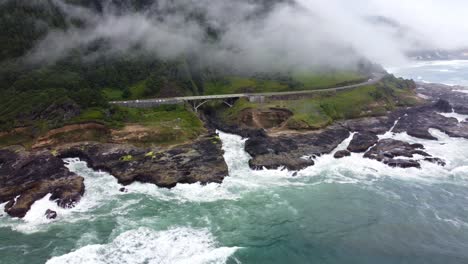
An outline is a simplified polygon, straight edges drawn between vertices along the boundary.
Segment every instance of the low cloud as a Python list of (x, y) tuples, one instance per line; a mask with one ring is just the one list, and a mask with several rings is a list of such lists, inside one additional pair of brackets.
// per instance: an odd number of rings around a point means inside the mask
[(324, 1), (320, 0), (249, 1), (215, 0), (167, 0), (157, 1), (140, 11), (130, 8), (117, 7), (110, 1), (103, 1), (100, 11), (65, 3), (61, 0), (53, 0), (70, 21), (78, 19), (86, 23), (78, 27), (51, 31), (28, 55), (31, 61), (53, 61), (63, 57), (75, 48), (84, 47), (101, 40), (107, 41), (106, 53), (119, 53), (137, 50), (167, 59), (174, 59), (184, 55), (196, 55), (207, 63), (224, 66), (235, 66), (248, 70), (272, 70), (314, 67), (351, 67), (363, 58), (385, 65), (405, 63), (407, 52), (417, 49), (456, 49), (468, 46), (468, 24), (464, 23), (464, 11), (468, 9), (468, 3), (458, 0), (427, 0), (403, 1), (357, 0), (353, 1), (341, 0)]

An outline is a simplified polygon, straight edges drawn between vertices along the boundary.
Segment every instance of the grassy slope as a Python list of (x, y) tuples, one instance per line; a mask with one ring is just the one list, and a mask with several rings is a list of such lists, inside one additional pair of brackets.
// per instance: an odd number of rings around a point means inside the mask
[[(154, 143), (165, 145), (166, 144), (175, 144), (185, 142), (196, 138), (205, 131), (203, 124), (195, 114), (181, 105), (170, 105), (147, 109), (122, 108), (118, 107), (110, 109), (95, 107), (84, 110), (80, 115), (59, 126), (64, 125), (87, 123), (97, 123), (102, 124), (117, 131), (121, 131), (128, 125), (136, 125), (147, 128), (148, 135), (132, 143), (140, 144), (144, 145)], [(42, 129), (38, 129), (35, 127), (31, 127), (10, 133), (0, 134), (0, 147), (16, 144), (22, 145), (29, 148), (37, 137), (45, 135), (47, 131), (54, 127), (46, 127)], [(86, 140), (90, 140), (106, 142), (111, 139), (109, 134), (103, 134), (102, 131), (86, 131), (86, 135), (79, 138)], [(55, 135), (53, 137), (66, 143), (66, 138), (77, 138), (76, 133), (85, 133), (82, 131), (72, 131)]]
[(309, 89), (315, 89), (326, 88), (334, 86), (339, 85), (346, 82), (360, 82), (365, 80), (365, 76), (362, 75), (355, 72), (347, 71), (338, 72), (331, 74), (317, 74), (301, 73), (293, 74), (293, 78), (304, 85), (304, 88)]
[(256, 78), (232, 77), (224, 78), (223, 80), (211, 81), (205, 83), (205, 93), (210, 95), (215, 94), (228, 94), (248, 92), (253, 92), (257, 93), (266, 92), (279, 92), (295, 90), (310, 90), (327, 88), (336, 86), (345, 83), (357, 83), (366, 80), (366, 76), (353, 72), (315, 73), (302, 73), (292, 74), (290, 79), (286, 80), (262, 79)]
[[(413, 104), (410, 90), (406, 86), (402, 87), (401, 82), (391, 78), (383, 84), (378, 86), (368, 86), (335, 94), (323, 95), (319, 97), (290, 101), (275, 101), (260, 105), (252, 104), (243, 100), (239, 100), (234, 107), (224, 111), (223, 116), (228, 122), (234, 120), (240, 111), (246, 108), (253, 107), (259, 108), (280, 107), (290, 109), (295, 114), (289, 121), (290, 127), (305, 128), (304, 124), (309, 128), (320, 128), (336, 120), (361, 116), (382, 114), (399, 104), (406, 105)], [(150, 143), (171, 144), (186, 141), (195, 138), (204, 131), (203, 124), (194, 113), (182, 106), (166, 106), (150, 109), (129, 109), (114, 107), (90, 107), (83, 109), (80, 115), (65, 122), (56, 122), (48, 123), (42, 120), (33, 120), (25, 125), (30, 127), (20, 133), (6, 134), (0, 135), (0, 146), (16, 144), (30, 145), (34, 138), (45, 134), (48, 130), (65, 125), (78, 123), (97, 122), (114, 129), (123, 129), (126, 124), (137, 124), (149, 128), (154, 132), (152, 137), (145, 139), (143, 143)], [(49, 94), (45, 91), (39, 91), (30, 94), (32, 98), (19, 98), (12, 95), (13, 101), (5, 99), (0, 109), (4, 116), (28, 112), (36, 106), (42, 104), (49, 105), (52, 101), (65, 100), (64, 94), (57, 93)], [(287, 85), (278, 81), (230, 77), (228, 84), (220, 86), (205, 86), (206, 93), (225, 93), (238, 92), (246, 87), (254, 87), (260, 92), (289, 90)], [(294, 77), (305, 85), (318, 87), (331, 86), (348, 81), (357, 81), (361, 76), (350, 73), (342, 73), (331, 75), (318, 76), (312, 75), (298, 75)], [(110, 89), (103, 89), (103, 95), (110, 100), (121, 98), (121, 91)], [(131, 87), (132, 99), (137, 98), (139, 94), (143, 92), (144, 83), (142, 82)], [(21, 108), (16, 107), (18, 100), (29, 102), (26, 107), (23, 103)], [(99, 133), (95, 140), (107, 140)], [(17, 127), (13, 124), (6, 126)]]
[(415, 105), (419, 102), (416, 98), (413, 90), (403, 81), (393, 78), (386, 78), (383, 82), (376, 85), (365, 86), (349, 90), (325, 94), (299, 100), (293, 100), (271, 101), (264, 104), (258, 104), (250, 103), (245, 100), (241, 100), (237, 101), (233, 108), (227, 109), (222, 116), (227, 123), (235, 123), (240, 112), (245, 109), (250, 108), (258, 108), (262, 109), (274, 107), (285, 108), (291, 110), (294, 114), (292, 118), (288, 121), (288, 125), (293, 128), (320, 128), (325, 126), (336, 120), (348, 119), (369, 116), (375, 116), (382, 115), (398, 106), (410, 106)]

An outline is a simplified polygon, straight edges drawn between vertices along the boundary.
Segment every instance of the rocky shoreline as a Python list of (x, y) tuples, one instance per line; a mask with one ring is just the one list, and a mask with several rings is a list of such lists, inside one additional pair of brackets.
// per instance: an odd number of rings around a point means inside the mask
[[(122, 186), (136, 182), (153, 184), (163, 188), (171, 188), (180, 183), (221, 183), (228, 174), (228, 169), (224, 159), (221, 141), (214, 132), (209, 132), (190, 143), (171, 147), (154, 147), (148, 148), (138, 147), (128, 144), (117, 144), (90, 142), (85, 142), (62, 145), (54, 149), (41, 149), (28, 152), (23, 147), (11, 147), (0, 150), (0, 204), (6, 203), (5, 212), (14, 217), (24, 217), (33, 203), (49, 194), (58, 205), (66, 208), (74, 206), (85, 193), (84, 178), (69, 171), (64, 165), (63, 158), (79, 158), (87, 162), (92, 169), (106, 171), (115, 177)], [(405, 133), (414, 137), (431, 140), (438, 140), (430, 134), (429, 129), (437, 129), (453, 137), (468, 138), (468, 122), (444, 115), (453, 111), (460, 114), (467, 114), (468, 94), (449, 92), (449, 88), (441, 85), (425, 85), (417, 91), (428, 99), (428, 103), (421, 106), (397, 110), (381, 117), (370, 117), (338, 122), (322, 130), (301, 132), (271, 133), (261, 128), (252, 129), (225, 125), (208, 113), (202, 116), (209, 131), (221, 130), (248, 138), (244, 147), (251, 157), (249, 164), (252, 169), (276, 169), (282, 167), (292, 171), (297, 171), (314, 165), (314, 159), (319, 156), (332, 153), (343, 141), (352, 135), (350, 143), (345, 150), (338, 151), (334, 155), (336, 159), (348, 156), (352, 153), (363, 153), (363, 157), (376, 160), (393, 167), (407, 168), (411, 167), (420, 168), (422, 161), (432, 162), (441, 166), (446, 165), (441, 157), (434, 157), (424, 149), (423, 145), (410, 143), (381, 137), (386, 133)], [(55, 212), (49, 211), (44, 213), (50, 220), (57, 216)]]
[[(5, 212), (13, 217), (24, 217), (33, 203), (51, 193), (50, 199), (56, 201), (59, 206), (65, 208), (70, 208), (80, 201), (85, 192), (84, 178), (69, 171), (65, 166), (63, 158), (79, 158), (87, 162), (92, 169), (105, 171), (117, 178), (118, 182), (124, 186), (136, 182), (149, 183), (165, 188), (171, 188), (180, 183), (221, 183), (228, 174), (228, 169), (223, 157), (223, 153), (220, 140), (215, 133), (203, 135), (192, 143), (166, 148), (141, 148), (126, 144), (105, 144), (93, 142), (88, 142), (64, 145), (52, 150), (39, 150), (28, 152), (23, 148), (8, 148), (0, 150), (0, 204), (6, 203)], [(56, 212), (44, 212), (48, 218), (56, 218)], [(122, 191), (126, 190), (123, 186)]]
[(449, 87), (441, 85), (429, 85), (420, 88), (419, 92), (433, 101), (424, 105), (405, 109), (399, 109), (382, 117), (371, 117), (346, 121), (337, 123), (321, 131), (290, 135), (272, 136), (265, 133), (249, 133), (250, 136), (246, 143), (246, 150), (252, 157), (249, 164), (252, 169), (266, 168), (271, 169), (282, 167), (292, 170), (298, 170), (314, 165), (313, 157), (331, 153), (344, 139), (349, 138), (350, 132), (355, 134), (346, 150), (335, 153), (335, 158), (339, 159), (348, 156), (352, 153), (364, 153), (364, 157), (377, 160), (392, 167), (398, 167), (407, 168), (412, 167), (421, 168), (421, 161), (429, 161), (444, 167), (445, 163), (441, 157), (435, 157), (424, 151), (424, 146), (419, 144), (412, 145), (406, 142), (389, 139), (380, 139), (379, 137), (390, 131), (394, 133), (406, 133), (411, 136), (423, 139), (438, 140), (430, 134), (429, 129), (437, 129), (452, 137), (468, 138), (468, 124), (466, 120), (461, 122), (455, 118), (440, 114), (453, 112), (466, 115), (465, 106), (468, 101), (468, 97), (460, 93), (450, 92)]

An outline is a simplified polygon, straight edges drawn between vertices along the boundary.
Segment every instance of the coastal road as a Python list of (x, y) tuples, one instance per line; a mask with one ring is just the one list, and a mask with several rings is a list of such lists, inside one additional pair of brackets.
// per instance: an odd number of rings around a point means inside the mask
[(203, 102), (198, 105), (193, 107), (197, 108), (207, 101), (212, 100), (222, 100), (243, 98), (247, 98), (251, 101), (256, 101), (259, 97), (262, 100), (269, 97), (287, 96), (296, 95), (303, 95), (344, 90), (375, 84), (381, 81), (387, 74), (377, 73), (373, 74), (372, 78), (365, 82), (357, 84), (342, 86), (331, 88), (311, 90), (291, 91), (281, 92), (259, 93), (224, 94), (218, 95), (189, 96), (183, 97), (161, 98), (139, 100), (117, 101), (112, 101), (109, 103), (116, 105), (127, 107), (140, 107), (138, 108), (151, 107), (167, 104), (177, 104), (187, 102)]

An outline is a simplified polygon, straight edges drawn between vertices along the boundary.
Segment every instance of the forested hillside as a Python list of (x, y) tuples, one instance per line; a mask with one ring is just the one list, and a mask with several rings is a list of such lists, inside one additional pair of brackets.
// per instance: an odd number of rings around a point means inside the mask
[[(212, 62), (209, 54), (188, 49), (171, 56), (154, 52), (143, 43), (133, 41), (123, 49), (115, 49), (120, 45), (111, 37), (105, 38), (107, 32), (90, 41), (69, 44), (73, 33), (86, 33), (100, 24), (95, 21), (115, 18), (126, 19), (130, 13), (139, 18), (150, 18), (165, 27), (164, 21), (175, 17), (186, 25), (195, 24), (203, 30), (197, 32), (196, 39), (210, 47), (214, 47), (227, 26), (208, 17), (203, 9), (193, 5), (185, 5), (186, 1), (126, 0), (109, 0), (105, 1), (91, 0), (2, 0), (0, 4), (0, 87), (0, 131), (10, 131), (15, 128), (28, 127), (35, 134), (66, 124), (89, 121), (97, 121), (116, 126), (133, 118), (127, 110), (109, 106), (108, 101), (115, 100), (225, 93), (279, 91), (325, 88), (345, 83), (359, 82), (367, 78), (369, 73), (375, 70), (375, 66), (364, 61), (352, 70), (339, 70), (326, 68), (315, 71), (294, 72), (289, 69), (274, 71), (254, 70), (229, 62), (230, 58), (239, 61), (231, 55), (226, 57), (223, 66)], [(247, 1), (254, 7), (244, 19), (254, 19), (262, 16), (282, 0)], [(168, 48), (179, 43), (175, 41), (165, 43), (164, 47)], [(56, 51), (69, 45), (70, 49)], [(53, 38), (49, 36), (63, 36)]]

